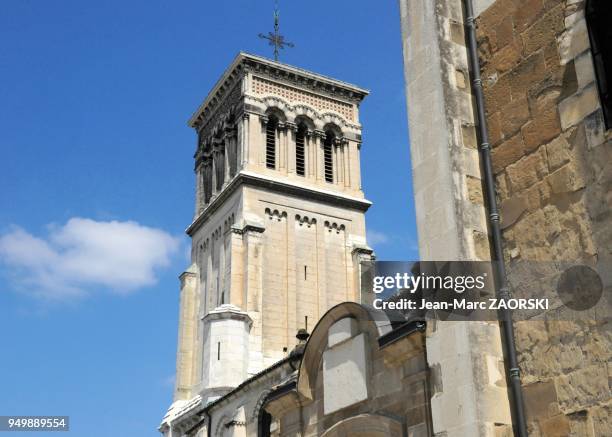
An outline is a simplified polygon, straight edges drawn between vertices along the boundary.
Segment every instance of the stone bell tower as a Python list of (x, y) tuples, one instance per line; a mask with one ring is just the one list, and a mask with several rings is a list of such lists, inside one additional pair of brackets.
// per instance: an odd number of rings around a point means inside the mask
[(370, 258), (372, 251), (366, 244), (364, 214), (370, 205), (361, 190), (360, 171), (361, 126), (359, 122), (359, 105), (367, 91), (343, 82), (263, 58), (240, 52), (189, 121), (198, 138), (195, 156), (196, 191), (195, 216), (187, 231), (192, 239), (191, 265), (181, 277), (180, 315), (175, 400), (187, 400), (199, 395), (206, 401), (223, 395), (249, 377), (285, 357), (295, 344), (295, 334), (299, 328), (311, 329), (328, 308), (340, 302), (357, 300), (359, 295), (359, 261)]

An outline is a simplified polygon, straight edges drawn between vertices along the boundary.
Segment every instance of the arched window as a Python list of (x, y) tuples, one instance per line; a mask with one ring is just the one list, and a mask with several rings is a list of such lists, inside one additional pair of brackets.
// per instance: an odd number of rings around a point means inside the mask
[(270, 116), (267, 122), (266, 127), (266, 167), (271, 169), (275, 169), (276, 161), (276, 133), (278, 125), (278, 119), (274, 116)]
[(324, 174), (326, 182), (333, 183), (334, 179), (333, 168), (333, 144), (335, 140), (335, 134), (331, 131), (327, 131), (325, 137), (323, 149), (324, 157)]
[(585, 13), (588, 27), (594, 65), (605, 122), (608, 129), (612, 127), (612, 25), (612, 2), (609, 0), (589, 0), (586, 5), (586, 9)]
[(305, 140), (307, 131), (307, 127), (304, 123), (300, 123), (297, 130), (296, 135), (296, 173), (301, 176), (305, 176)]

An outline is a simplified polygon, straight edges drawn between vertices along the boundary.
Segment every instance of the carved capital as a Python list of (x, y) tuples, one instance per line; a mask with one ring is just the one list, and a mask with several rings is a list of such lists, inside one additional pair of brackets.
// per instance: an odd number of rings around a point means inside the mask
[(292, 131), (295, 133), (297, 133), (298, 127), (294, 122), (287, 121), (286, 123), (285, 121), (285, 125), (287, 129)]

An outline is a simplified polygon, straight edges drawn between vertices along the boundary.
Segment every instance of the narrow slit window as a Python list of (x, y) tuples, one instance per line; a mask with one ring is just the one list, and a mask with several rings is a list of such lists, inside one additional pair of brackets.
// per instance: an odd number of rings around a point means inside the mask
[(267, 123), (266, 128), (266, 167), (271, 169), (275, 169), (276, 161), (276, 135), (278, 124), (278, 120), (274, 117), (270, 117)]
[(304, 269), (304, 280), (307, 280), (307, 267), (305, 264)]
[(334, 179), (333, 170), (333, 143), (335, 139), (335, 135), (331, 132), (327, 132), (324, 142), (323, 153), (324, 151), (324, 176), (326, 182), (333, 183)]
[(221, 346), (220, 342), (218, 342), (217, 353), (217, 359), (220, 360), (220, 352)]
[(304, 124), (300, 124), (297, 131), (296, 136), (296, 173), (301, 176), (305, 176), (305, 140), (307, 129)]
[(592, 56), (605, 123), (607, 129), (612, 128), (612, 26), (609, 25), (612, 21), (612, 2), (609, 0), (589, 0), (586, 5), (586, 10), (585, 12), (589, 34)]

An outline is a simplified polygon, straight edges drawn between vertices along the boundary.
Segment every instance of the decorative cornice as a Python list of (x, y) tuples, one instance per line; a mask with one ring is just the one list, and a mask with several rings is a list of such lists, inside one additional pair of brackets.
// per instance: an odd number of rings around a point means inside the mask
[(371, 205), (370, 201), (309, 187), (306, 187), (283, 181), (261, 176), (250, 172), (241, 171), (232, 179), (220, 193), (215, 197), (195, 220), (186, 230), (187, 235), (192, 236), (206, 221), (240, 186), (245, 185), (262, 188), (281, 193), (294, 196), (301, 199), (318, 201), (330, 205), (343, 207), (362, 212), (367, 211)]
[(239, 235), (243, 235), (250, 232), (258, 233), (262, 233), (266, 230), (265, 229), (264, 227), (256, 224), (250, 223), (246, 223), (241, 227), (234, 225), (231, 228), (231, 232), (232, 232)]
[[(254, 71), (261, 75), (269, 77), (274, 80), (307, 89), (336, 98), (340, 98), (353, 103), (359, 103), (369, 92), (363, 88), (309, 71), (254, 55), (240, 52), (215, 85), (204, 101), (188, 121), (188, 125), (195, 128), (207, 124), (214, 113), (218, 111), (219, 106), (226, 100), (229, 93), (235, 90), (237, 83), (244, 79), (247, 71)], [(241, 86), (237, 91), (242, 94)]]

